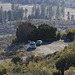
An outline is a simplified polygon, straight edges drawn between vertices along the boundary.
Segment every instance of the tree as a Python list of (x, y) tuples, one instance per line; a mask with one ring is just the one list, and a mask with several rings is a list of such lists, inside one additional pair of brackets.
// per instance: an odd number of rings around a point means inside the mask
[(23, 8), (20, 8), (19, 11), (19, 17), (22, 21), (23, 18), (23, 14), (24, 12)]
[(52, 11), (52, 6), (50, 6), (49, 9), (49, 18), (51, 21), (52, 18), (52, 14), (53, 16)]
[(16, 5), (15, 1), (13, 1), (11, 7), (12, 10), (15, 10)]
[(38, 26), (38, 32), (39, 30), (38, 35), (39, 38), (37, 39), (40, 39), (44, 41), (54, 41), (56, 38), (56, 34), (57, 28), (44, 23), (45, 24), (42, 24)]
[(60, 40), (61, 39), (61, 35), (60, 32), (58, 32), (56, 38), (57, 36), (57, 40)]
[(9, 12), (3, 10), (3, 7), (1, 7), (0, 10), (0, 23), (5, 24), (6, 24), (6, 20), (10, 18), (11, 16), (11, 12), (7, 11)]
[(71, 44), (73, 45), (70, 45), (64, 49), (63, 53), (61, 54), (57, 62), (56, 63), (56, 67), (60, 72), (61, 70), (61, 75), (64, 75), (64, 71), (68, 69), (69, 69), (70, 66), (75, 66), (75, 44)]
[(28, 17), (28, 21), (30, 22), (32, 18), (32, 16), (30, 14)]
[(61, 75), (64, 75), (65, 65), (66, 67), (66, 62), (64, 58), (59, 59), (56, 63), (56, 67), (60, 72), (61, 70)]
[(67, 20), (70, 20), (70, 12), (68, 12), (67, 15)]
[(74, 21), (74, 15), (71, 15), (71, 21)]
[(56, 18), (57, 20), (60, 19), (60, 9), (58, 4), (56, 11)]
[(68, 39), (72, 41), (74, 41), (75, 29), (68, 29), (67, 32), (66, 39)]
[(53, 13), (52, 6), (48, 6), (47, 9), (47, 18), (51, 20), (53, 15)]
[(33, 5), (31, 15), (32, 19), (33, 18), (35, 17), (36, 5)]
[[(13, 1), (11, 7), (11, 11), (13, 19), (14, 20), (22, 19), (21, 20), (23, 19), (24, 11), (22, 7), (20, 8), (18, 4), (17, 5), (15, 1)], [(17, 11), (16, 12), (16, 10), (17, 10)]]
[(28, 9), (25, 9), (25, 19), (27, 19), (27, 15)]
[(61, 11), (62, 17), (66, 16), (65, 15), (65, 8), (66, 7), (62, 6)]
[(34, 32), (37, 28), (35, 25), (30, 22), (21, 22), (18, 26), (16, 33), (17, 41), (20, 42), (25, 42), (29, 40), (35, 39), (34, 36)]
[(5, 24), (8, 17), (7, 12), (8, 11), (4, 11), (4, 22)]
[(35, 18), (40, 18), (40, 10), (39, 5), (36, 9), (35, 14)]
[[(43, 3), (45, 4), (52, 4), (54, 6), (58, 5), (58, 3), (60, 3), (61, 5), (64, 5), (64, 3), (65, 1), (64, 0), (16, 0), (18, 3), (20, 3), (20, 4), (39, 4), (39, 5)], [(12, 2), (13, 0), (1, 0), (2, 2)], [(15, 0), (14, 0), (15, 1)], [(60, 2), (59, 2), (60, 1)]]
[(13, 21), (14, 20), (12, 11), (9, 10), (7, 13), (8, 17), (8, 21)]
[(3, 25), (4, 23), (4, 16), (3, 7), (1, 5), (0, 12), (0, 21)]
[(46, 8), (45, 4), (42, 4), (41, 7), (41, 14), (40, 18), (45, 18), (46, 17), (45, 12), (46, 14)]

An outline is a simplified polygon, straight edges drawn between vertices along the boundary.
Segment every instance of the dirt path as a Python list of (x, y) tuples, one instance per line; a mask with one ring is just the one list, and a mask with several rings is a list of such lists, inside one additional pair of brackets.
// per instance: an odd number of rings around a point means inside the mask
[(44, 43), (44, 45), (38, 46), (34, 51), (35, 54), (37, 55), (42, 53), (42, 54), (46, 55), (50, 53), (55, 53), (53, 52), (59, 51), (63, 49), (64, 49), (65, 46), (68, 46), (69, 43), (67, 41), (67, 43), (62, 40), (58, 41), (56, 41), (50, 44), (51, 43)]

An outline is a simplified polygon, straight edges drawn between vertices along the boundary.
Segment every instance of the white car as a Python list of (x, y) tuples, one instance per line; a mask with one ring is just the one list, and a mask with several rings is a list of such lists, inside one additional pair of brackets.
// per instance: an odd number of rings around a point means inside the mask
[(37, 40), (36, 45), (41, 45), (42, 44), (42, 40)]
[(36, 46), (35, 42), (30, 42), (30, 47), (31, 49), (35, 49), (36, 47)]

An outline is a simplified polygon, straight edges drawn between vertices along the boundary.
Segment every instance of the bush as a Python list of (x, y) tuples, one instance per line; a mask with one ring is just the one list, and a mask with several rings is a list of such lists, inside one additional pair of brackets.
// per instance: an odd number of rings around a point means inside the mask
[(23, 22), (21, 23), (20, 23), (16, 31), (16, 33), (17, 41), (21, 43), (22, 42), (27, 42), (28, 40), (32, 40), (34, 38), (35, 40), (34, 36), (34, 33), (37, 28), (35, 25), (30, 22)]
[(39, 55), (35, 56), (36, 55), (32, 55), (26, 58), (26, 65), (28, 65), (30, 61), (32, 61), (36, 62), (41, 61), (44, 57)]
[(42, 60), (43, 58), (43, 56), (37, 55), (38, 56), (34, 56), (33, 61), (37, 62)]
[(68, 40), (74, 41), (75, 35), (75, 29), (69, 29), (65, 32), (67, 32), (66, 39), (64, 40), (70, 39)]
[(47, 58), (52, 56), (52, 54), (48, 54), (44, 57)]
[(17, 64), (17, 62), (22, 63), (23, 59), (23, 58), (19, 56), (15, 56), (12, 60), (13, 63)]
[(66, 48), (65, 49), (62, 53), (58, 59), (56, 63), (56, 67), (60, 72), (61, 70), (61, 75), (64, 75), (64, 71), (68, 69), (69, 69), (70, 66), (75, 66), (75, 44), (71, 44), (73, 45), (70, 45)]
[(53, 71), (53, 75), (60, 75), (60, 72), (58, 71), (54, 72)]
[(44, 23), (44, 24), (39, 25), (38, 29), (39, 33), (38, 35), (39, 39), (43, 40), (44, 41), (54, 41), (56, 38), (56, 34), (57, 28)]
[(17, 38), (13, 38), (12, 40), (12, 44), (17, 44)]
[(61, 39), (61, 34), (58, 32), (56, 36), (56, 39), (59, 40)]
[(56, 34), (57, 28), (53, 26), (51, 26), (47, 24), (45, 24), (45, 23), (38, 26), (38, 28), (33, 24), (30, 22), (24, 22), (20, 23), (16, 31), (16, 37), (17, 37), (15, 41), (12, 42), (14, 43), (15, 42), (19, 42), (17, 43), (21, 42), (19, 43), (26, 42), (29, 40), (35, 41), (39, 39), (43, 40), (44, 41), (52, 41), (56, 40)]
[(6, 68), (2, 68), (2, 70), (0, 70), (0, 75), (3, 75), (7, 73), (7, 69)]

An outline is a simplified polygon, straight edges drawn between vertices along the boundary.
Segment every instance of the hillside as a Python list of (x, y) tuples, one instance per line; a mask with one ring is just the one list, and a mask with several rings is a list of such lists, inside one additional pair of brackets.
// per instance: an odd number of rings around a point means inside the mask
[[(75, 0), (0, 0), (0, 75), (75, 75)], [(38, 44), (36, 43), (40, 40), (42, 43), (39, 42)]]
[[(8, 74), (8, 75), (12, 74), (13, 75), (19, 74), (30, 75), (60, 75), (61, 72), (61, 74), (64, 75), (74, 75), (75, 73), (75, 66), (73, 65), (75, 65), (74, 61), (75, 61), (74, 59), (75, 55), (75, 44), (71, 44), (73, 45), (66, 46), (64, 50), (56, 52), (52, 54), (49, 54), (45, 56), (36, 55), (38, 56), (33, 55), (29, 55), (26, 59), (25, 57), (26, 60), (21, 60), (23, 58), (19, 56), (17, 56), (10, 60), (12, 60), (11, 62), (9, 59), (7, 63), (3, 63), (0, 67), (0, 73), (4, 74)], [(64, 70), (64, 74), (62, 74), (61, 71), (62, 73), (62, 67)], [(15, 59), (17, 59), (20, 58), (19, 61), (20, 59), (19, 63), (18, 61), (19, 60), (15, 61)], [(66, 64), (65, 65), (65, 66), (62, 65)], [(58, 65), (56, 64), (59, 63)], [(16, 63), (14, 62), (18, 62)], [(59, 66), (59, 70), (58, 68)]]

